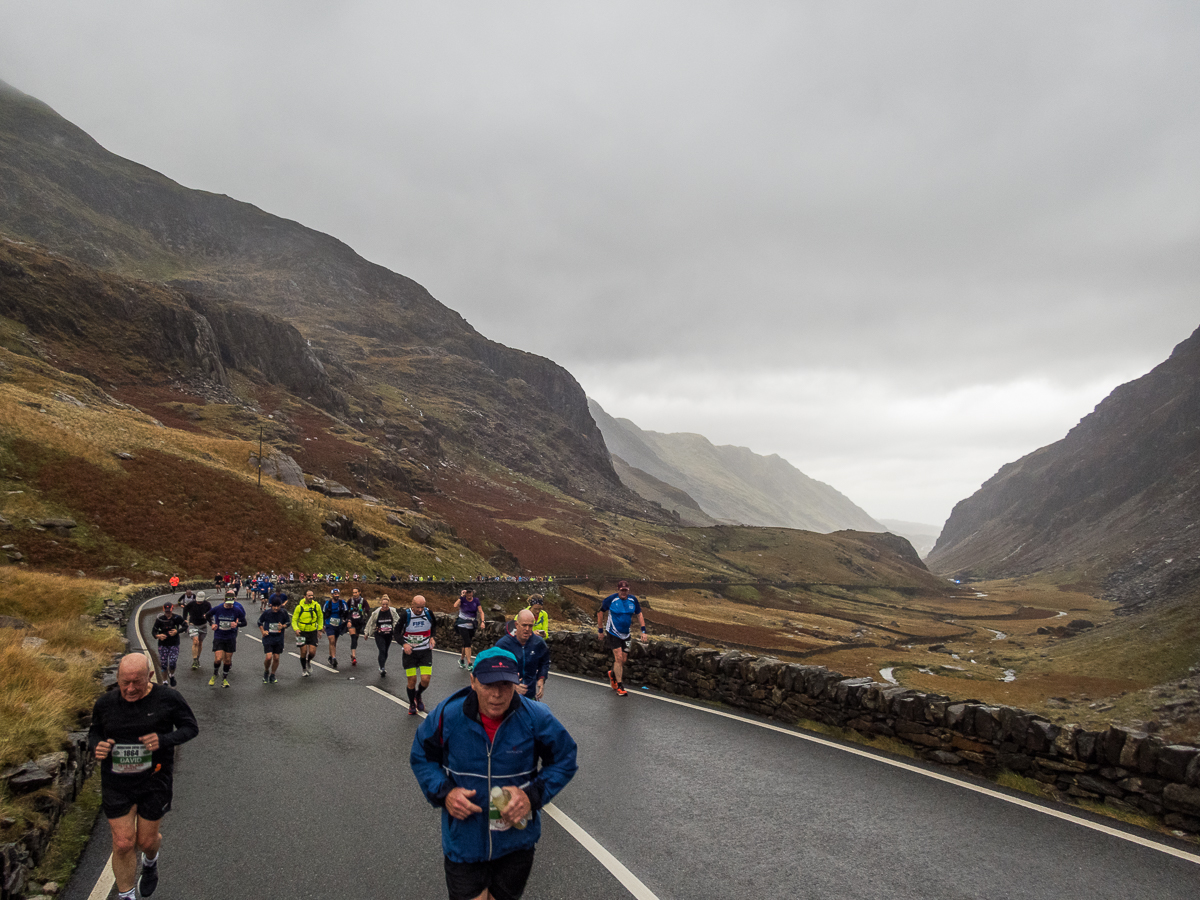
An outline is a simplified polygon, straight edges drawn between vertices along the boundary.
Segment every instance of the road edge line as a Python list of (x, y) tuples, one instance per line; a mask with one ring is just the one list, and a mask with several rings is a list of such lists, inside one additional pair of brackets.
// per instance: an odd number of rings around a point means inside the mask
[(553, 803), (549, 803), (541, 808), (571, 835), (617, 879), (630, 893), (637, 900), (658, 900), (660, 899), (623, 864), (571, 818)]
[[(933, 771), (868, 751), (852, 747), (792, 729), (656, 694), (630, 691), (629, 695), (676, 705), (777, 732), (830, 748), (855, 755), (975, 792), (979, 794), (1085, 827), (1096, 832), (1108, 835), (1200, 865), (1200, 855), (1183, 850), (1134, 834), (1092, 821), (1021, 798), (967, 782), (949, 775)], [(608, 685), (590, 679), (563, 673), (552, 673), (561, 677), (608, 689)]]

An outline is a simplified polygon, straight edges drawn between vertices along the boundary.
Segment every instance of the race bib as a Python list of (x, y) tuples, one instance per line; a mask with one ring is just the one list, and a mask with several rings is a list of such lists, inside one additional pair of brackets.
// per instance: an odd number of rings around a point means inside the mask
[(152, 752), (139, 742), (134, 744), (115, 744), (111, 751), (112, 769), (113, 774), (137, 774), (149, 771), (152, 764)]
[(329, 626), (334, 627), (340, 626), (341, 622), (341, 617), (331, 617), (328, 622)]
[(283, 623), (273, 622), (268, 624), (268, 631), (271, 633), (278, 633), (282, 632), (283, 628)]
[(386, 634), (390, 634), (392, 631), (392, 624), (382, 624), (378, 626), (379, 632)]
[(221, 620), (218, 625), (219, 630), (225, 631), (234, 630), (234, 623), (231, 621), (227, 621)]

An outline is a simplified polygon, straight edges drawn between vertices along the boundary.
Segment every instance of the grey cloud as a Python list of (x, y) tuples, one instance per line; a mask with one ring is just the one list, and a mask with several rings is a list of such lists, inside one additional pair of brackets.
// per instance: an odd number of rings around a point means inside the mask
[[(794, 428), (818, 434), (820, 417), (848, 407), (865, 420), (886, 408), (864, 384), (890, 384), (894, 397), (939, 398), (963, 384), (987, 387), (1041, 377), (1062, 432), (1088, 409), (1066, 413), (1055, 398), (1153, 366), (1195, 327), (1200, 261), (1200, 6), (1170, 3), (617, 3), (597, 5), (357, 3), (3, 4), (0, 77), (46, 100), (109, 147), (195, 187), (226, 193), (336, 235), (371, 259), (416, 278), (490, 337), (553, 357), (600, 391), (612, 356), (659, 361), (665, 371), (735, 381), (773, 372), (843, 373)], [(742, 422), (746, 444), (761, 452), (788, 447), (797, 466), (838, 456), (863, 473), (893, 452), (897, 465), (916, 465), (898, 426), (830, 451)], [(1012, 408), (997, 432), (1051, 440), (1036, 410)], [(654, 430), (673, 430), (633, 414), (639, 398), (614, 379), (624, 394), (598, 396), (608, 411)], [(991, 433), (957, 452), (974, 463), (1014, 450)], [(901, 509), (882, 509), (834, 481), (872, 514), (919, 519)], [(646, 405), (647, 415), (670, 416), (670, 399)]]

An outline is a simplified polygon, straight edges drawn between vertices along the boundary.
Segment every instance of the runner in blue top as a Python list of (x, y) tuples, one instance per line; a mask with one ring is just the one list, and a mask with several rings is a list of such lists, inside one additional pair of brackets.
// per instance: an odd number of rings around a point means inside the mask
[(223, 687), (229, 688), (230, 684), (228, 678), (232, 663), (233, 654), (236, 650), (236, 643), (239, 627), (247, 627), (246, 611), (236, 599), (234, 591), (231, 589), (226, 591), (224, 603), (210, 610), (206, 618), (213, 628), (214, 633), (213, 646), (214, 655), (213, 674), (208, 684), (213, 687), (222, 665), (224, 670)]
[(647, 630), (640, 604), (635, 596), (630, 594), (627, 581), (619, 581), (617, 592), (605, 598), (597, 615), (598, 634), (606, 649), (612, 650), (615, 664), (607, 673), (611, 688), (623, 697), (627, 693), (623, 685), (623, 669), (632, 645), (631, 627), (632, 619), (636, 616), (641, 629), (640, 640), (645, 644)]
[(340, 591), (337, 587), (331, 590), (331, 598), (323, 604), (322, 611), (324, 616), (325, 628), (329, 646), (329, 664), (335, 671), (338, 667), (336, 648), (337, 638), (346, 631), (349, 611), (349, 606), (340, 596)]

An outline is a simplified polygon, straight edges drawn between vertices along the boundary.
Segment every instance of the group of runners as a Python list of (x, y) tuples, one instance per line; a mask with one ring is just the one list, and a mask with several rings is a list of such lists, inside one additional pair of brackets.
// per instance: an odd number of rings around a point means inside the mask
[[(461, 668), (471, 671), (471, 683), (442, 701), (416, 732), (409, 761), (428, 801), (443, 810), (443, 848), (448, 889), (452, 900), (520, 897), (532, 867), (534, 846), (540, 834), (540, 810), (575, 774), (576, 743), (549, 710), (543, 702), (549, 668), (548, 617), (539, 594), (509, 622), (499, 640), (473, 658), (473, 643), (486, 622), (478, 594), (467, 588), (454, 604)], [(209, 602), (204, 592), (187, 591), (176, 601), (167, 601), (152, 626), (166, 685), (152, 684), (148, 658), (134, 653), (121, 660), (117, 690), (101, 697), (94, 708), (89, 743), (101, 766), (103, 807), (112, 829), (114, 874), (121, 900), (148, 897), (157, 889), (161, 818), (171, 806), (173, 747), (198, 735), (197, 721), (183, 696), (176, 691), (176, 667), (184, 632), (192, 638), (192, 669), (197, 669), (208, 628), (213, 629), (213, 673), (208, 683), (227, 687), (239, 630), (248, 627), (247, 613), (231, 587), (218, 605)], [(392, 643), (401, 643), (411, 716), (426, 711), (423, 695), (431, 679), (436, 622), (423, 596), (415, 595), (407, 608), (394, 607), (385, 593), (373, 609), (357, 587), (346, 600), (335, 587), (323, 603), (309, 589), (290, 611), (287, 595), (276, 584), (257, 620), (264, 650), (263, 684), (275, 684), (289, 626), (299, 648), (302, 676), (307, 678), (323, 633), (329, 642), (329, 663), (337, 669), (337, 639), (349, 631), (351, 666), (357, 665), (358, 637), (375, 639), (380, 677), (384, 677)], [(639, 602), (622, 580), (597, 613), (597, 635), (614, 657), (607, 674), (611, 688), (624, 697), (623, 675), (636, 619), (644, 642), (647, 630)], [(490, 765), (502, 748), (501, 766), (513, 769), (511, 775)], [(499, 727), (510, 720), (514, 723), (501, 734)]]

